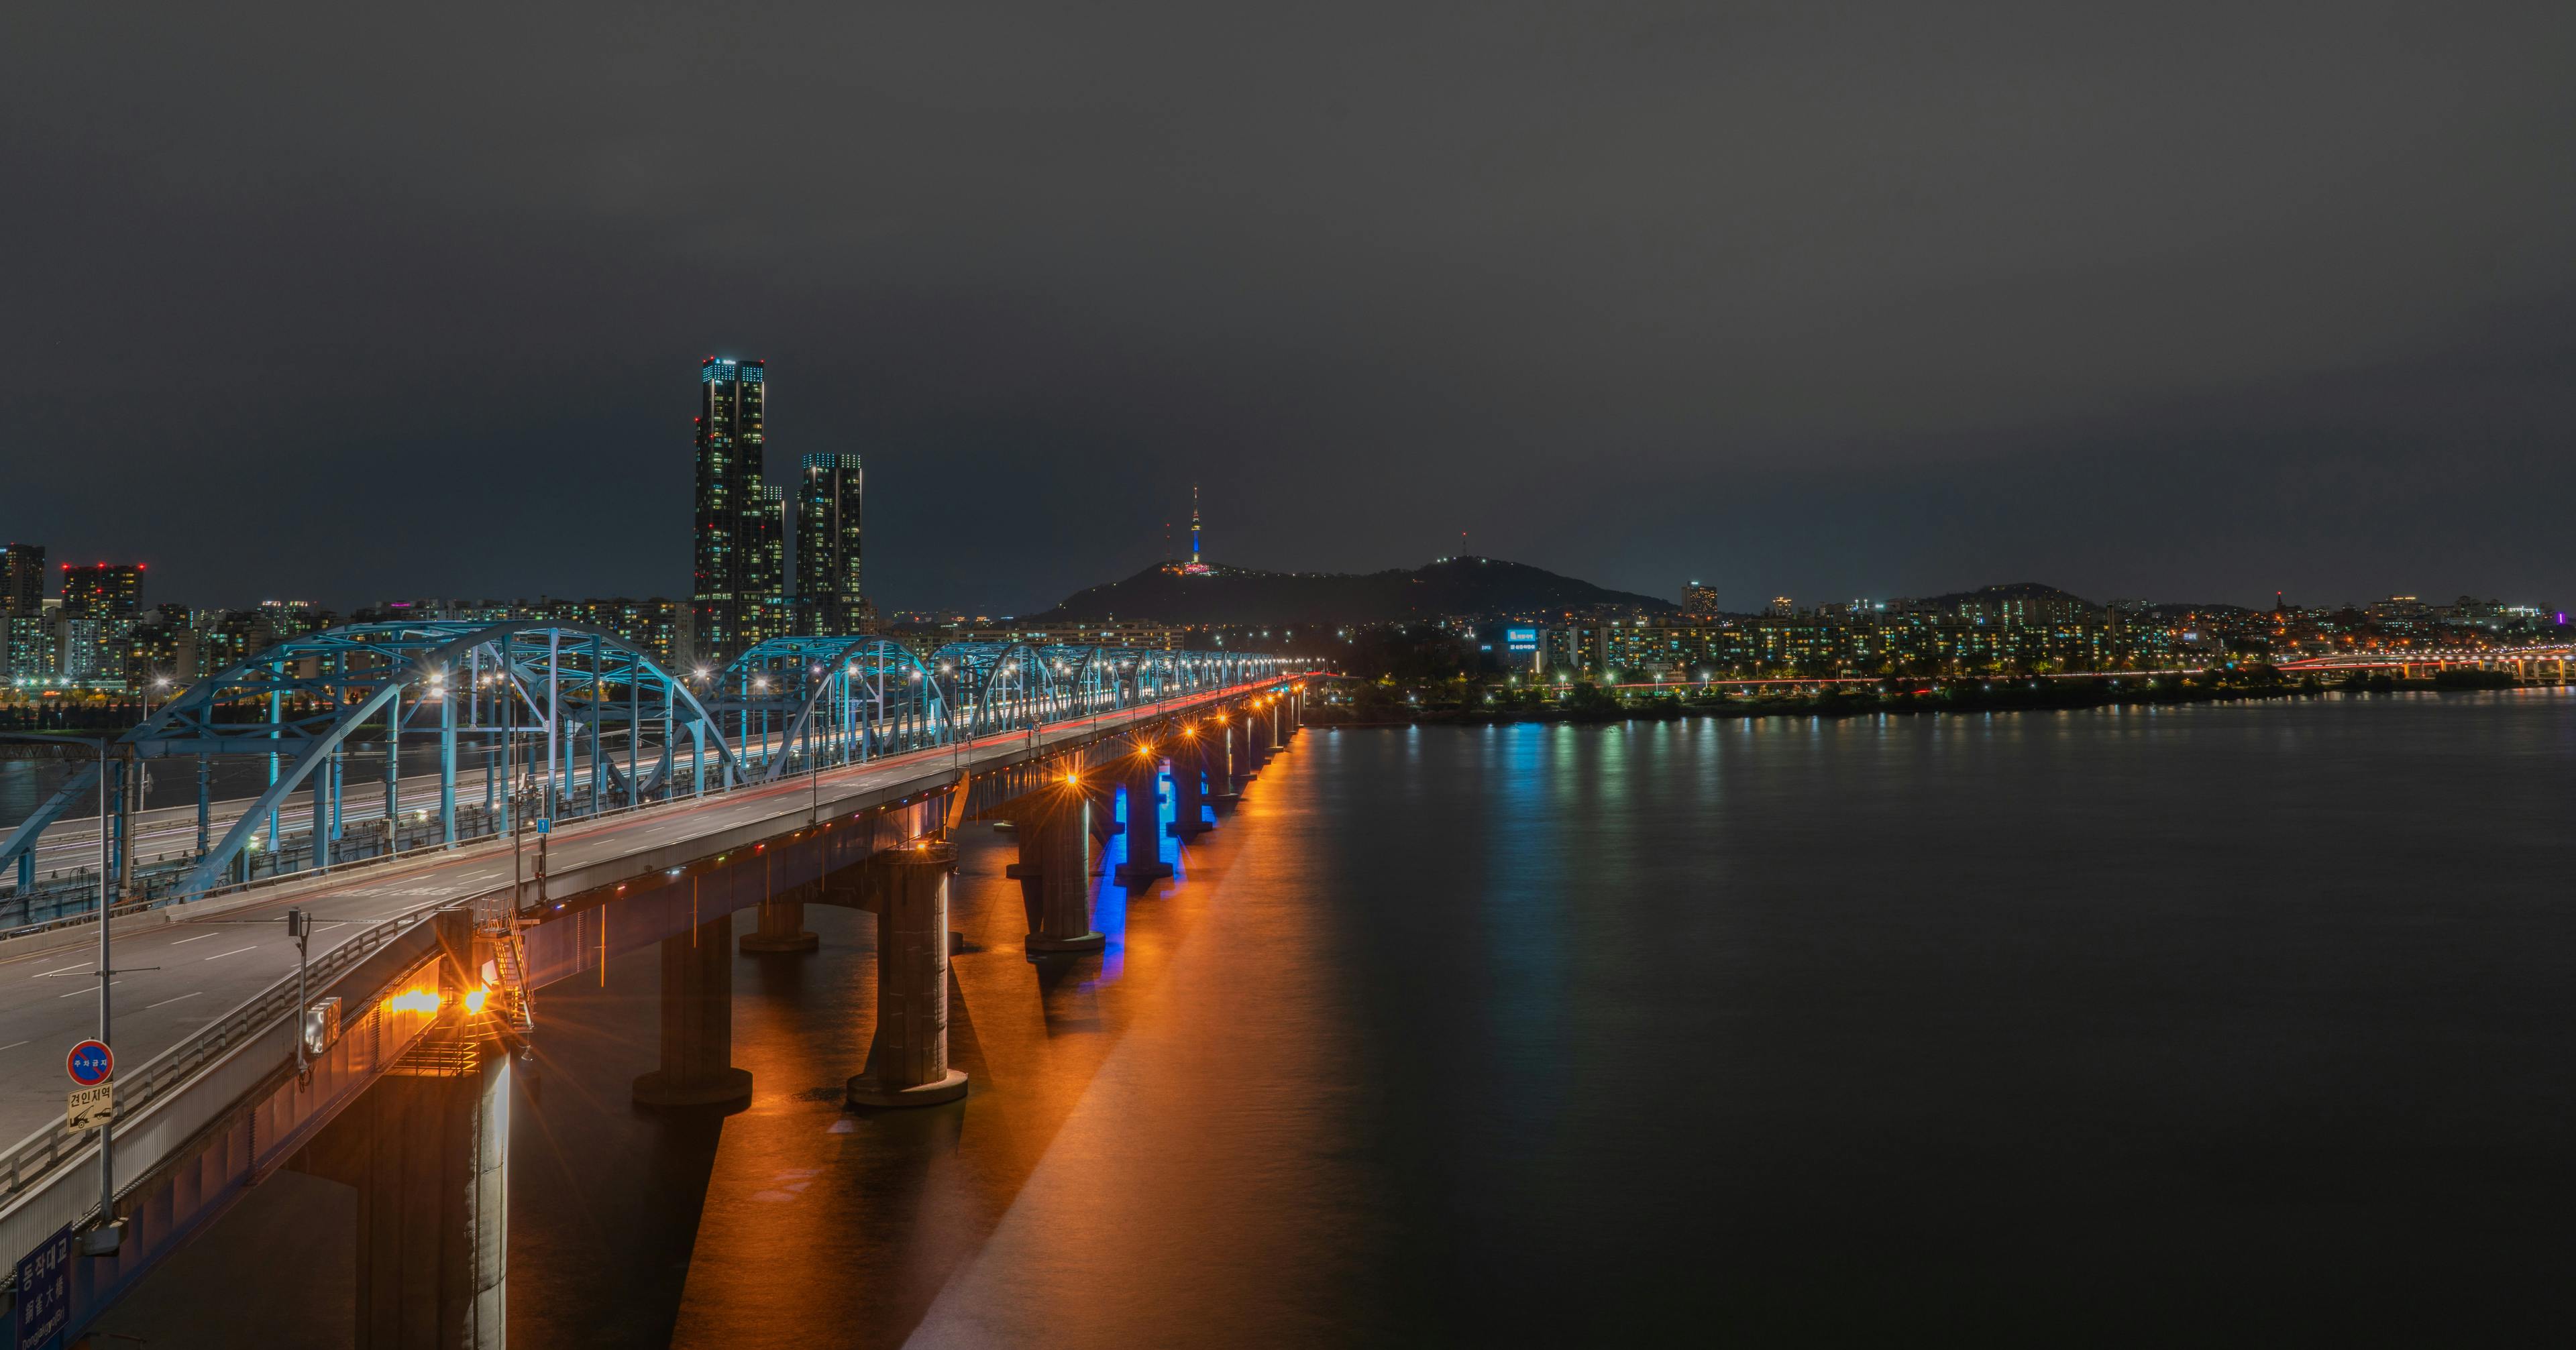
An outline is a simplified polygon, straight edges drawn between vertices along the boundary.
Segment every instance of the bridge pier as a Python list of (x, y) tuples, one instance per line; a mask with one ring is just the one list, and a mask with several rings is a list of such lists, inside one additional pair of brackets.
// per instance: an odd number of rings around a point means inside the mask
[(1206, 759), (1206, 745), (1211, 725), (1185, 727), (1172, 744), (1171, 771), (1174, 819), (1169, 831), (1174, 837), (1186, 841), (1206, 831), (1209, 827), (1203, 818), (1204, 800), (1201, 779)]
[(1256, 777), (1259, 767), (1254, 730), (1257, 720), (1256, 712), (1249, 702), (1237, 705), (1234, 716), (1228, 727), (1229, 758), (1231, 766), (1229, 776), (1232, 788), (1239, 795), (1242, 788)]
[(1237, 759), (1233, 751), (1233, 743), (1240, 718), (1240, 708), (1217, 713), (1217, 719), (1204, 728), (1202, 739), (1202, 759), (1206, 775), (1205, 799), (1216, 816), (1223, 817), (1241, 801), (1234, 769)]
[(1117, 868), (1115, 879), (1122, 885), (1131, 886), (1174, 875), (1172, 866), (1160, 860), (1159, 796), (1160, 758), (1149, 746), (1121, 763), (1126, 772), (1127, 817), (1124, 825), (1128, 859)]
[(1026, 947), (1031, 953), (1057, 953), (1101, 950), (1106, 936), (1092, 929), (1090, 912), (1091, 832), (1089, 794), (1076, 782), (1042, 788), (1033, 798), (1034, 806), (1017, 824), (1021, 861), (1007, 869), (1007, 875), (1021, 882), (1030, 924)]
[(506, 1332), (507, 1165), (511, 1061), (504, 1055), (486, 1055), (469, 1068), (393, 1069), (286, 1163), (286, 1168), (355, 1189), (355, 1335), (351, 1343), (363, 1350), (407, 1350), (419, 1346), (501, 1348)]
[(731, 914), (717, 916), (661, 942), (660, 1068), (633, 1080), (633, 1100), (640, 1105), (663, 1107), (709, 1106), (748, 1101), (752, 1090), (752, 1075), (730, 1063), (731, 977)]
[(846, 1101), (853, 1106), (884, 1107), (926, 1106), (957, 1100), (967, 1094), (967, 1074), (949, 1067), (947, 1055), (947, 1003), (949, 968), (948, 887), (955, 848), (944, 845), (882, 853), (862, 864), (865, 882), (874, 895), (878, 924), (878, 984), (876, 1028), (864, 1071), (846, 1083)]
[(1257, 776), (1272, 755), (1267, 708), (1256, 705), (1247, 708), (1244, 743), (1245, 750), (1243, 774), (1247, 781)]
[(745, 954), (785, 954), (817, 951), (819, 947), (819, 935), (803, 928), (804, 901), (771, 898), (760, 909), (756, 931), (744, 935), (739, 942), (739, 950)]

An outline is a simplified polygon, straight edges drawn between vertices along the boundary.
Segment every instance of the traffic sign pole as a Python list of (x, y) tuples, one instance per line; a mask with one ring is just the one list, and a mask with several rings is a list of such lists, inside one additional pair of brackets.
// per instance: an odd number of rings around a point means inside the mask
[[(102, 738), (100, 786), (100, 873), (97, 964), (99, 1025), (97, 1039), (103, 1049), (111, 1044), (111, 991), (113, 968), (111, 956), (111, 895), (108, 880), (113, 853), (109, 825), (106, 743)], [(99, 1213), (97, 1226), (81, 1235), (81, 1251), (87, 1256), (113, 1255), (121, 1246), (122, 1227), (114, 1215), (112, 1116), (99, 1122)], [(129, 773), (140, 771), (139, 759), (128, 754)], [(112, 1072), (112, 1051), (108, 1063)]]

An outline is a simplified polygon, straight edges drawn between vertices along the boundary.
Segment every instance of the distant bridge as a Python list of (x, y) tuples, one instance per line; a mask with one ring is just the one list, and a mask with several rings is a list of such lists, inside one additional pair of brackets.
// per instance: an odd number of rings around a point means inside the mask
[(2336, 653), (2279, 661), (2275, 666), (2285, 673), (2316, 674), (2344, 671), (2391, 671), (2406, 679), (2425, 678), (2425, 673), (2451, 669), (2476, 669), (2508, 673), (2521, 680), (2567, 684), (2570, 658), (2576, 656), (2576, 643), (2494, 648), (2388, 648)]

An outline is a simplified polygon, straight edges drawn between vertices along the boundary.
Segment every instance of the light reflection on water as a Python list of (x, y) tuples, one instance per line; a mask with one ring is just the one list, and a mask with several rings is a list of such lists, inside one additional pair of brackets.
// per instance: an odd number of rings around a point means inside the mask
[(736, 1060), (756, 1076), (753, 1107), (727, 1118), (633, 1112), (625, 1083), (652, 1062), (655, 970), (648, 954), (543, 996), (540, 1064), (520, 1076), (512, 1217), (511, 1332), (521, 1345), (1211, 1345), (1666, 1340), (2434, 1339), (2562, 1322), (2576, 1143), (2564, 814), (2576, 786), (2576, 702), (2555, 693), (1998, 716), (1308, 732), (1182, 860), (1184, 880), (1101, 896), (1122, 979), (1093, 957), (1031, 964), (1005, 834), (969, 842), (956, 889), (952, 1057), (975, 1085), (961, 1107), (848, 1115), (838, 1088), (864, 1059), (873, 998), (869, 916), (809, 907), (819, 954), (736, 962)]

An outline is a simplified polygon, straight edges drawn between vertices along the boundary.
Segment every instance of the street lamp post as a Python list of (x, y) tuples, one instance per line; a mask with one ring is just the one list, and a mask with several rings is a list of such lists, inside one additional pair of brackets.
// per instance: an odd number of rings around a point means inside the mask
[[(111, 954), (111, 896), (108, 871), (113, 847), (109, 834), (108, 739), (103, 736), (96, 741), (99, 752), (99, 827), (100, 843), (97, 964), (99, 1041), (111, 1047), (111, 990), (113, 969)], [(94, 1256), (113, 1254), (121, 1245), (122, 1226), (114, 1218), (112, 1135), (113, 1109), (99, 1126), (99, 1154), (100, 1214), (98, 1227), (82, 1236), (83, 1254)]]
[(534, 877), (540, 908), (545, 903), (548, 868), (548, 852), (551, 829), (551, 811), (553, 807), (553, 792), (548, 792), (548, 815), (540, 818), (538, 832), (538, 847), (534, 871)]
[[(59, 745), (68, 740), (94, 747), (98, 756), (98, 812), (99, 853), (97, 973), (98, 987), (98, 1041), (111, 1047), (111, 988), (113, 975), (110, 916), (113, 897), (109, 885), (109, 867), (115, 852), (109, 828), (111, 738), (66, 738), (52, 735), (0, 732), (0, 738)], [(114, 1179), (111, 1132), (114, 1110), (99, 1124), (99, 1224), (80, 1236), (80, 1251), (87, 1257), (113, 1255), (121, 1248), (122, 1225), (114, 1216)], [(127, 760), (139, 770), (139, 758)]]
[(291, 907), (286, 916), (288, 934), (295, 940), (298, 948), (298, 967), (297, 1010), (294, 1028), (296, 1045), (296, 1059), (298, 1082), (305, 1081), (309, 1077), (307, 1019), (309, 1015), (308, 968), (308, 942), (311, 929), (311, 917), (298, 907)]

